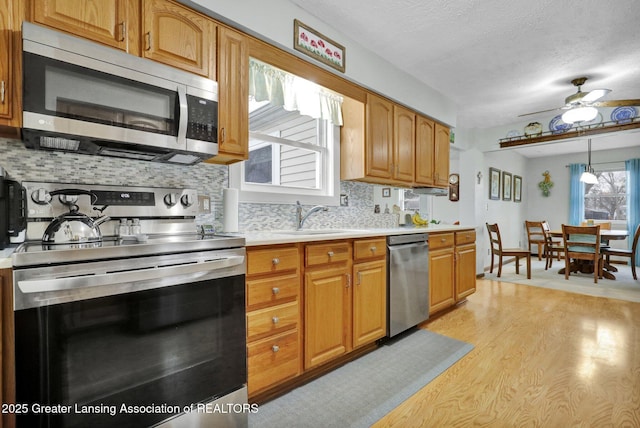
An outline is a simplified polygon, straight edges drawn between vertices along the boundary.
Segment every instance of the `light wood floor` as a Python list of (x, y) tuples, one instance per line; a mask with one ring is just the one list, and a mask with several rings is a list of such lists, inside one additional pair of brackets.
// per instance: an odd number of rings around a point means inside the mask
[(476, 426), (501, 427), (640, 427), (640, 304), (581, 295), (522, 285), (478, 279), (477, 291), (467, 302), (449, 313), (426, 324), (425, 329), (474, 344), (475, 348), (453, 366), (377, 423), (373, 427), (465, 427)]

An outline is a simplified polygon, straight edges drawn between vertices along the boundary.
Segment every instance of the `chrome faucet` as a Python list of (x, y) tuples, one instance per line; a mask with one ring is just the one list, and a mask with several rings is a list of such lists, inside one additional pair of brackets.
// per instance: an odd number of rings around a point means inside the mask
[(312, 214), (319, 211), (327, 211), (330, 209), (326, 206), (320, 205), (315, 206), (308, 211), (303, 217), (302, 212), (302, 206), (298, 200), (296, 203), (296, 210), (297, 230), (301, 230), (306, 219)]

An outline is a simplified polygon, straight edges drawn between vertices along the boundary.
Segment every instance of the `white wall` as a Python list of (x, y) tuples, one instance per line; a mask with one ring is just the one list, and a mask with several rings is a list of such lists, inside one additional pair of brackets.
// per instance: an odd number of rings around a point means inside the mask
[[(330, 71), (391, 98), (452, 127), (456, 126), (457, 110), (453, 101), (446, 97), (435, 89), (428, 86), (395, 67), (390, 63), (347, 37), (337, 29), (321, 21), (287, 0), (179, 0), (184, 3), (207, 14), (287, 50), (293, 54)], [(294, 19), (298, 19), (319, 32), (341, 44), (345, 47), (346, 72), (343, 74), (293, 50), (293, 31)]]

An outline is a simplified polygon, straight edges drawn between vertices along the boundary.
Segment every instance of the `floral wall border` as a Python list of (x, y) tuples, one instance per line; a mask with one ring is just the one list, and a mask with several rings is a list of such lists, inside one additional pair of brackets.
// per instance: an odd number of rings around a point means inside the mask
[(294, 49), (303, 53), (325, 64), (330, 66), (343, 73), (345, 72), (346, 64), (346, 58), (345, 60), (346, 51), (345, 47), (341, 45), (304, 24), (298, 20), (294, 18)]

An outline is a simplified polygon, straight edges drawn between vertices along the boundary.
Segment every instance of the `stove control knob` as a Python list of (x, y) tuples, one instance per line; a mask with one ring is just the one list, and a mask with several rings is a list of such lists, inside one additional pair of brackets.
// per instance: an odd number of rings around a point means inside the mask
[(169, 193), (164, 196), (164, 200), (165, 204), (169, 207), (171, 207), (177, 204), (178, 200), (178, 194), (176, 193)]
[(45, 205), (49, 203), (50, 203), (52, 198), (50, 194), (47, 190), (43, 188), (39, 188), (32, 193), (31, 197), (34, 202), (40, 205)]
[(186, 193), (188, 194), (184, 194), (181, 198), (181, 202), (184, 207), (189, 207), (193, 205), (195, 201), (194, 202), (194, 198), (192, 194)]
[(76, 195), (70, 195), (63, 194), (59, 195), (59, 200), (62, 204), (67, 205), (74, 205), (78, 200), (78, 196)]

